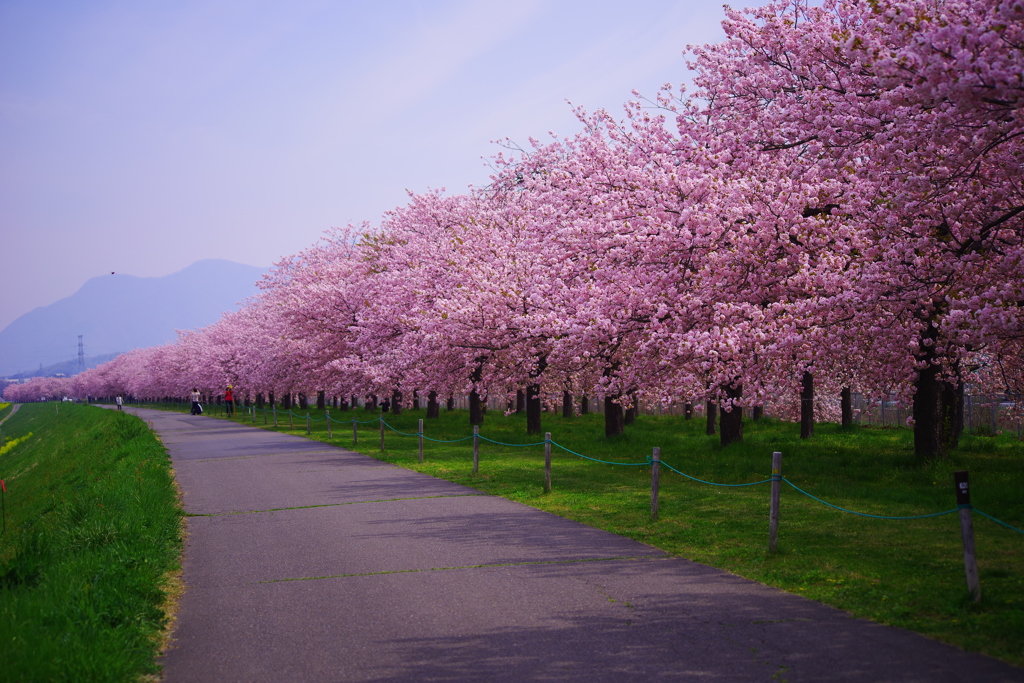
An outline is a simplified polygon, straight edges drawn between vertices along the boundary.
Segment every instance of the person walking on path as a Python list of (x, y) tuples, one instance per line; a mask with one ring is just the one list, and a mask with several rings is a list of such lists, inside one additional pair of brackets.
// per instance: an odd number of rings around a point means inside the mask
[(115, 399), (116, 404), (119, 411), (122, 410), (122, 406), (123, 402), (122, 397), (121, 395), (117, 395)]
[(232, 385), (228, 385), (225, 394), (224, 398), (225, 406), (226, 413), (228, 417), (234, 417), (234, 400), (233, 396)]
[(191, 394), (191, 415), (202, 415), (202, 408), (200, 404), (201, 395), (197, 388), (194, 388)]

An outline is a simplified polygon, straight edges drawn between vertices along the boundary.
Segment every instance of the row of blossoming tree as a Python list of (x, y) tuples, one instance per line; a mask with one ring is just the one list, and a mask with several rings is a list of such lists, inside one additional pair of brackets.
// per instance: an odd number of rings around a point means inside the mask
[(261, 284), (262, 294), (208, 328), (182, 333), (175, 344), (134, 351), (66, 381), (42, 380), (6, 390), (15, 401), (42, 395), (184, 396), (194, 385), (210, 393), (232, 383), (237, 394), (262, 401), (301, 392), (345, 396), (392, 396), (397, 405), (423, 395), (435, 416), (438, 397), (469, 394), (471, 422), (480, 423), (484, 398), (525, 390), (528, 431), (540, 431), (541, 401), (585, 395), (603, 399), (607, 433), (622, 431), (623, 411), (641, 400), (718, 405), (723, 443), (741, 438), (743, 409), (767, 405), (801, 418), (805, 435), (813, 428), (814, 408), (850, 421), (850, 390), (911, 405), (917, 456), (941, 457), (958, 443), (965, 383), (1012, 394), (1024, 388), (1022, 328), (1024, 297), (1024, 9), (1023, 0), (829, 0), (818, 7), (801, 0), (725, 14), (725, 42), (689, 49), (695, 93), (664, 89), (657, 98), (629, 103), (622, 118), (579, 111), (580, 134), (497, 154), (489, 186), (458, 195), (420, 193), (378, 223), (335, 230), (316, 246), (280, 262)]

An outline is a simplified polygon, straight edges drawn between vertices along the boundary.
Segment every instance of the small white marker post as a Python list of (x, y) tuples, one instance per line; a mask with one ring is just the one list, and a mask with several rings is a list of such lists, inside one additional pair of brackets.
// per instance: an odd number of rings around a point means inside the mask
[(781, 489), (781, 470), (782, 452), (774, 452), (772, 462), (771, 487), (769, 531), (769, 552), (777, 552), (777, 547), (779, 518)]
[(478, 474), (479, 450), (479, 426), (474, 424), (473, 431), (473, 474)]
[(972, 601), (976, 603), (980, 601), (981, 597), (980, 581), (977, 569), (971, 510), (968, 471), (954, 471), (954, 477), (956, 497), (960, 517), (964, 560), (966, 577), (968, 588)]
[(544, 447), (545, 463), (545, 470), (544, 493), (551, 493), (551, 433), (545, 433), (545, 443)]
[(659, 479), (660, 473), (660, 448), (656, 446), (653, 450), (651, 461), (652, 466), (651, 513), (652, 520), (658, 520)]
[(424, 423), (423, 419), (419, 419), (418, 424), (418, 459), (419, 463), (423, 463), (423, 454), (424, 438), (423, 434), (424, 430)]

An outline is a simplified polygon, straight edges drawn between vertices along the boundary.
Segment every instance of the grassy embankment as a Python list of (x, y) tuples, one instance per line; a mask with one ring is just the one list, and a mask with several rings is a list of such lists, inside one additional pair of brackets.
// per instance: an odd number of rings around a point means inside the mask
[(0, 478), (6, 479), (6, 531), (0, 538), (0, 675), (3, 680), (131, 681), (158, 671), (155, 661), (167, 619), (164, 609), (175, 584), (181, 546), (181, 513), (166, 451), (142, 421), (126, 414), (83, 405), (25, 404), (0, 430), (9, 449), (0, 456)]
[[(957, 514), (907, 522), (865, 518), (833, 510), (783, 486), (779, 553), (767, 553), (768, 485), (725, 489), (693, 482), (662, 470), (659, 521), (650, 521), (650, 468), (612, 466), (587, 461), (553, 448), (553, 493), (543, 494), (543, 447), (507, 448), (481, 441), (480, 474), (471, 475), (471, 441), (452, 444), (425, 443), (425, 463), (417, 463), (417, 438), (387, 432), (385, 453), (380, 451), (377, 424), (361, 425), (357, 450), (383, 460), (492, 493), (645, 542), (685, 558), (701, 562), (844, 609), (856, 615), (908, 629), (1024, 667), (1024, 536), (976, 515), (974, 519), (983, 601), (972, 605), (967, 595)], [(773, 450), (783, 451), (783, 474), (798, 486), (831, 503), (865, 513), (894, 516), (925, 514), (955, 508), (952, 471), (969, 469), (974, 507), (1024, 529), (1024, 443), (1011, 436), (965, 436), (958, 452), (949, 460), (921, 466), (914, 461), (911, 430), (819, 424), (814, 439), (800, 441), (798, 425), (769, 420), (745, 423), (745, 442), (722, 449), (716, 438), (705, 436), (703, 421), (644, 415), (620, 437), (606, 441), (600, 414), (566, 419), (545, 413), (544, 428), (558, 444), (594, 458), (642, 464), (655, 446), (661, 447), (663, 461), (695, 477), (721, 483), (742, 483), (767, 479)], [(527, 443), (541, 440), (525, 435), (525, 418), (489, 412), (480, 434), (498, 442)], [(426, 435), (440, 440), (471, 435), (466, 412), (442, 412), (440, 420), (426, 420)], [(424, 411), (407, 411), (386, 421), (400, 431), (413, 434)], [(334, 444), (352, 447), (351, 423), (333, 425)], [(290, 430), (285, 413), (279, 412), (279, 431), (305, 435), (304, 410)], [(373, 420), (374, 413), (332, 411), (333, 418)], [(324, 421), (314, 421), (312, 438), (328, 441)], [(323, 418), (322, 411), (310, 410), (313, 418)]]

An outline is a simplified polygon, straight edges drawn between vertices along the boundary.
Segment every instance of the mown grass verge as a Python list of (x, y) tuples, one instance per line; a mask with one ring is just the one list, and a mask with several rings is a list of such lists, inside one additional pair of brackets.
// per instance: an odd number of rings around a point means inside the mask
[[(386, 432), (386, 451), (380, 452), (377, 424), (360, 425), (358, 452), (468, 486), (648, 543), (658, 548), (844, 609), (854, 615), (913, 630), (972, 651), (978, 651), (1024, 667), (1024, 536), (976, 515), (974, 521), (983, 601), (973, 605), (967, 595), (957, 514), (912, 521), (869, 519), (835, 511), (783, 486), (779, 553), (767, 553), (769, 485), (734, 488), (708, 486), (662, 470), (659, 521), (650, 520), (650, 467), (601, 465), (553, 448), (553, 491), (543, 494), (543, 447), (509, 448), (481, 441), (479, 476), (471, 475), (471, 441), (453, 444), (425, 443), (425, 463), (417, 463), (417, 437)], [(959, 451), (949, 460), (921, 466), (914, 461), (911, 430), (818, 424), (813, 440), (800, 441), (798, 425), (769, 420), (745, 423), (743, 443), (721, 448), (716, 437), (705, 436), (703, 421), (644, 415), (619, 438), (605, 440), (601, 415), (569, 418), (544, 414), (544, 428), (558, 444), (594, 458), (644, 464), (653, 447), (661, 447), (662, 460), (697, 478), (734, 485), (768, 478), (773, 450), (784, 452), (783, 474), (801, 488), (835, 505), (866, 513), (894, 516), (925, 514), (955, 508), (952, 471), (969, 469), (974, 507), (1024, 529), (1024, 443), (1011, 436), (966, 436)], [(543, 440), (526, 434), (524, 417), (488, 413), (480, 434), (495, 441), (526, 443)], [(437, 439), (457, 439), (471, 434), (466, 412), (442, 413), (439, 420), (426, 420), (425, 435)], [(352, 449), (352, 424), (333, 424), (333, 440), (327, 438), (325, 421), (312, 421), (312, 437)], [(424, 411), (405, 411), (401, 416), (385, 415), (389, 425), (412, 435)], [(305, 435), (305, 411), (288, 430), (287, 413), (278, 412), (279, 431)], [(374, 413), (331, 411), (338, 420), (373, 420)], [(310, 410), (311, 417), (323, 419), (322, 411)], [(236, 420), (251, 423), (251, 416), (241, 415)]]
[(88, 406), (61, 404), (59, 414), (52, 404), (26, 404), (1, 428), (8, 443), (32, 435), (0, 457), (0, 477), (6, 481), (6, 530), (0, 540), (0, 679), (14, 681), (132, 681), (160, 671), (155, 661), (167, 617), (163, 608), (180, 559), (182, 514), (165, 449), (141, 420), (130, 415)]

